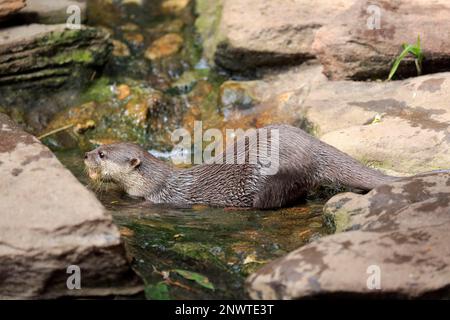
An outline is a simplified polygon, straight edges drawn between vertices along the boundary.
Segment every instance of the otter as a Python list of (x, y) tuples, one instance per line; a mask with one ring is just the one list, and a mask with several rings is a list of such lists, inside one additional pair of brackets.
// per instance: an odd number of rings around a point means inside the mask
[[(250, 162), (251, 156), (255, 156), (261, 146), (260, 140), (248, 136), (239, 138), (236, 144), (226, 148), (224, 152), (215, 156), (213, 163), (196, 165), (186, 169), (177, 168), (155, 157), (138, 145), (131, 143), (117, 143), (101, 146), (85, 154), (85, 164), (92, 180), (111, 181), (122, 187), (129, 196), (144, 198), (151, 203), (189, 206), (197, 204), (222, 207), (242, 207), (264, 209), (283, 207), (291, 204), (306, 196), (307, 192), (325, 184), (335, 184), (365, 191), (369, 191), (379, 185), (387, 183), (399, 178), (386, 175), (363, 165), (348, 155), (308, 134), (300, 128), (287, 125), (274, 125), (263, 128), (265, 133), (277, 130), (278, 170), (271, 174), (264, 174), (265, 164), (269, 153), (275, 150), (272, 145), (274, 140), (271, 134), (263, 147), (268, 147), (265, 160), (256, 162)], [(241, 163), (219, 163), (215, 160), (225, 160), (230, 153), (235, 160), (245, 152), (245, 161)], [(234, 147), (244, 140), (245, 146), (244, 150)], [(256, 129), (253, 134), (258, 136), (263, 129)]]

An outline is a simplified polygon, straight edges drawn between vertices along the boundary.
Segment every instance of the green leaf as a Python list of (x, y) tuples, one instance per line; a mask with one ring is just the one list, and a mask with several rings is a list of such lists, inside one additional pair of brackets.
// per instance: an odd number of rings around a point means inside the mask
[(415, 63), (418, 75), (421, 75), (422, 71), (422, 63), (424, 56), (421, 47), (420, 35), (418, 35), (417, 39), (416, 44), (412, 45), (406, 43), (402, 44), (403, 50), (399, 56), (398, 56), (393, 65), (391, 69), (387, 80), (390, 81), (397, 70), (400, 63), (406, 56), (409, 53), (415, 56)]
[(194, 281), (198, 284), (205, 288), (212, 290), (216, 290), (215, 289), (213, 285), (209, 280), (208, 278), (198, 273), (185, 270), (177, 269), (172, 270), (184, 278), (190, 280)]
[(393, 76), (397, 70), (399, 65), (401, 61), (405, 58), (412, 46), (410, 45), (406, 45), (408, 46), (405, 46), (403, 51), (401, 53), (397, 58), (394, 63), (392, 67), (388, 77), (388, 81), (392, 79)]
[(161, 281), (154, 285), (146, 285), (144, 290), (146, 298), (150, 300), (169, 300), (170, 298), (168, 285), (163, 281)]

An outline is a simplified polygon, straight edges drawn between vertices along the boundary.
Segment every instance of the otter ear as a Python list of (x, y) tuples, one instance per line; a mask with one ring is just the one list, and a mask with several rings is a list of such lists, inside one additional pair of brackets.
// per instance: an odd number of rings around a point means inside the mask
[(139, 167), (141, 163), (140, 159), (136, 158), (133, 158), (129, 160), (130, 166), (133, 168), (137, 168)]

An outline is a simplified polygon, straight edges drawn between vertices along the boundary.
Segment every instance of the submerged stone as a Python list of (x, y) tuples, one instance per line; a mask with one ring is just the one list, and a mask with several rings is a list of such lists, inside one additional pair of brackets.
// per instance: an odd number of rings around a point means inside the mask
[(150, 60), (154, 60), (163, 58), (174, 54), (178, 52), (181, 48), (183, 44), (183, 38), (179, 35), (175, 33), (169, 33), (154, 41), (151, 46), (147, 49), (145, 53), (145, 57)]

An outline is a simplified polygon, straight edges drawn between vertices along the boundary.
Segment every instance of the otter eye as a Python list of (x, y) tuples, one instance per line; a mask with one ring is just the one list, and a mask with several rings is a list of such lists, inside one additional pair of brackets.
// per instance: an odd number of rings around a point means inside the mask
[(101, 151), (99, 151), (98, 154), (100, 158), (104, 158), (105, 156), (105, 154)]

